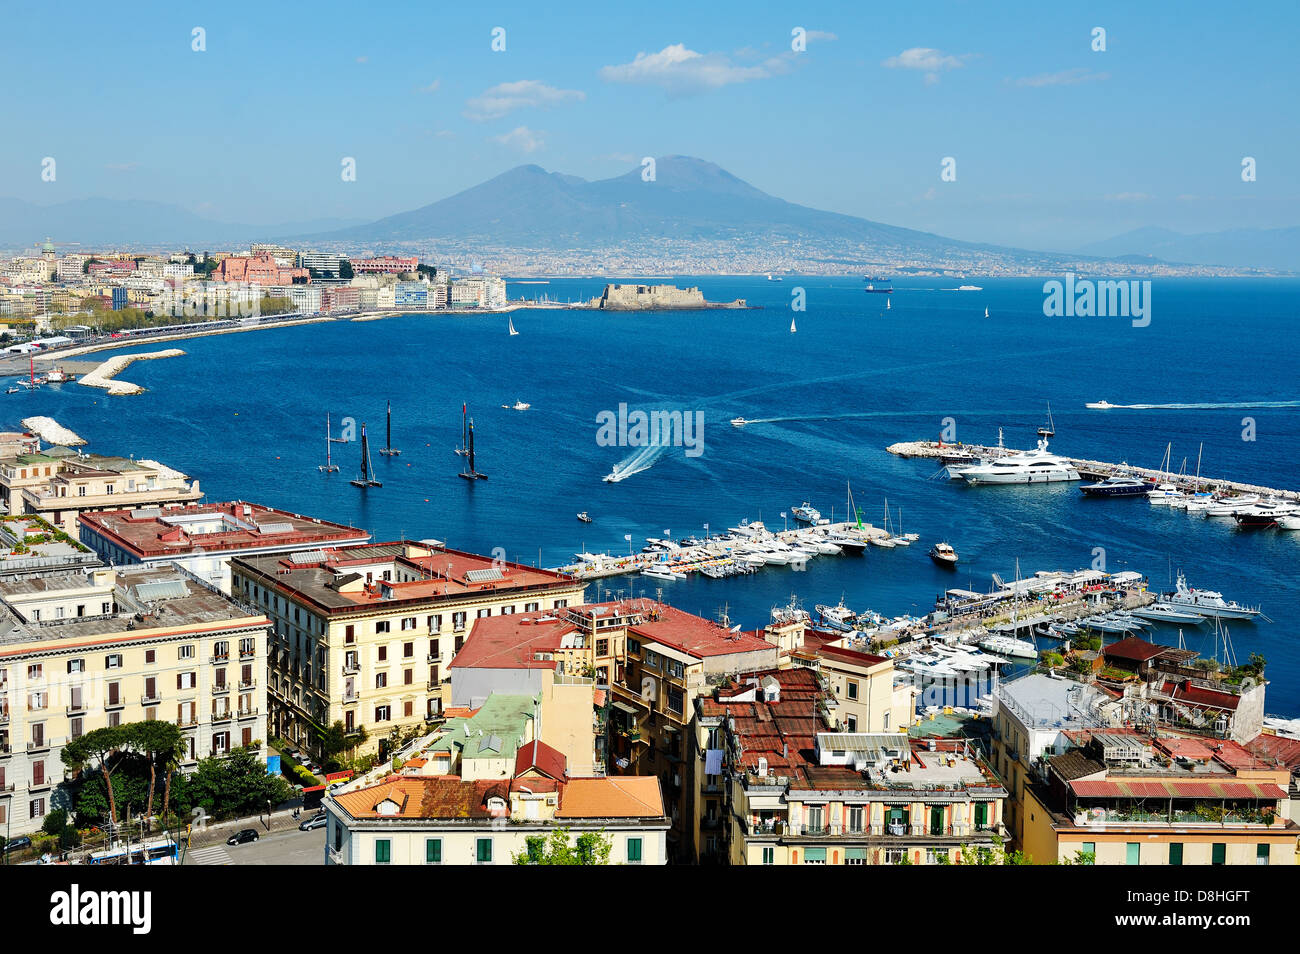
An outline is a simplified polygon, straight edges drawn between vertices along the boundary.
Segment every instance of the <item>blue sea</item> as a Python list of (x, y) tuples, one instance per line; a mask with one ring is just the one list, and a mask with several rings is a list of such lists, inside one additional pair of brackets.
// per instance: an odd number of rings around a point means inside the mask
[[(661, 583), (638, 577), (601, 581), (600, 592), (655, 592), (686, 610), (760, 627), (774, 605), (845, 602), (891, 615), (928, 612), (946, 586), (988, 589), (991, 576), (1093, 566), (1102, 550), (1107, 570), (1139, 570), (1164, 590), (1181, 569), (1190, 583), (1262, 607), (1273, 622), (1237, 623), (1229, 634), (1238, 660), (1260, 651), (1268, 660), (1270, 714), (1300, 716), (1300, 594), (1295, 583), (1300, 533), (1254, 532), (1140, 501), (1083, 499), (1077, 484), (975, 488), (935, 478), (936, 462), (893, 458), (884, 448), (895, 441), (937, 437), (949, 417), (958, 440), (994, 444), (1001, 426), (1008, 446), (1031, 447), (1050, 405), (1060, 454), (1155, 467), (1171, 442), (1173, 469), (1225, 477), (1281, 488), (1299, 487), (1300, 396), (1295, 328), (1300, 281), (1155, 278), (1148, 327), (1120, 318), (1046, 318), (1042, 280), (918, 278), (896, 282), (890, 310), (856, 278), (678, 278), (676, 284), (697, 284), (711, 301), (743, 297), (760, 309), (630, 314), (526, 309), (511, 315), (519, 335), (508, 336), (506, 316), (402, 316), (367, 322), (336, 322), (183, 341), (184, 357), (133, 364), (121, 377), (147, 387), (147, 394), (114, 398), (73, 384), (5, 397), (5, 425), (37, 413), (53, 416), (88, 440), (92, 451), (157, 458), (198, 478), (210, 499), (242, 498), (368, 528), (380, 539), (436, 537), (458, 547), (550, 566), (567, 563), (578, 550), (621, 552), (649, 537), (680, 537), (760, 518), (773, 528), (803, 499), (841, 519), (849, 483), (864, 518), (880, 524), (887, 498), (894, 522), (922, 537), (913, 547), (812, 560), (804, 573), (776, 567), (742, 578)], [(703, 414), (700, 455), (669, 447), (622, 483), (602, 482), (614, 466), (631, 461), (637, 449), (599, 444), (597, 415), (620, 407)], [(340, 473), (322, 475), (325, 417), (368, 422), (373, 449), (383, 445), (384, 408), (390, 400), (397, 457), (373, 456), (381, 487), (362, 492), (347, 483), (359, 471), (359, 444), (333, 445)], [(602, 279), (509, 285), (510, 295), (578, 301), (600, 292)], [(462, 401), (474, 419), (481, 482), (458, 479)], [(955, 574), (931, 565), (926, 549), (939, 538), (952, 542), (962, 559)], [(1138, 410), (1086, 411), (1084, 404), (1105, 399), (1115, 404), (1202, 405)], [(1214, 653), (1214, 636), (1204, 628), (1184, 630), (1187, 647)], [(790, 309), (797, 288), (806, 295), (806, 311)], [(727, 423), (737, 415), (759, 422), (738, 430)], [(1162, 630), (1155, 638), (1176, 643), (1177, 630)], [(518, 400), (532, 404), (526, 412), (502, 408)]]

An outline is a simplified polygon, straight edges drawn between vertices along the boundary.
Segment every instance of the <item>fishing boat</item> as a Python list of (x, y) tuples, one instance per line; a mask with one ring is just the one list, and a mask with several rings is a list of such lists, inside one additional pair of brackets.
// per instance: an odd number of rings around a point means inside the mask
[(804, 501), (801, 505), (792, 508), (791, 513), (795, 520), (807, 524), (817, 524), (822, 518), (821, 513), (808, 502)]
[(1083, 485), (1079, 488), (1084, 495), (1095, 497), (1130, 497), (1145, 496), (1152, 490), (1152, 486), (1149, 482), (1135, 477), (1122, 475), (1113, 475), (1099, 482)]
[(373, 478), (373, 467), (371, 461), (368, 443), (366, 424), (362, 422), (361, 431), (361, 477), (349, 481), (352, 485), (361, 489), (366, 489), (372, 487), (382, 487), (382, 483)]
[(742, 417), (737, 417), (730, 421), (731, 425), (735, 427), (742, 427), (751, 422)]
[(1048, 452), (1048, 438), (1039, 438), (1036, 450), (1011, 454), (971, 467), (961, 468), (958, 475), (972, 485), (985, 484), (1011, 484), (1068, 481), (1081, 479), (1078, 472), (1071, 461)]
[(326, 440), (327, 459), (326, 463), (318, 466), (318, 470), (323, 473), (333, 473), (339, 470), (338, 466), (332, 463), (332, 450), (331, 446), (337, 439), (333, 438), (331, 432), (331, 424), (328, 412), (327, 413)]
[(519, 334), (513, 325), (512, 318), (508, 318), (508, 336), (515, 336)]
[(1208, 590), (1200, 590), (1188, 587), (1182, 572), (1177, 575), (1175, 592), (1167, 595), (1162, 601), (1176, 608), (1190, 611), (1206, 617), (1218, 619), (1238, 619), (1249, 620), (1261, 616), (1261, 610), (1256, 607), (1248, 607), (1233, 601), (1226, 601), (1220, 592)]
[(1158, 601), (1148, 606), (1136, 608), (1130, 611), (1132, 615), (1153, 622), (1175, 624), (1183, 624), (1198, 625), (1205, 622), (1206, 617), (1200, 614), (1187, 609), (1176, 607), (1168, 603)]
[(505, 404), (501, 405), (502, 408), (511, 410), (522, 411), (530, 409), (531, 404), (518, 400), (513, 404)]
[(464, 468), (458, 475), (464, 479), (472, 481), (482, 479), (487, 479), (487, 475), (477, 471), (476, 466), (474, 438), (474, 422), (471, 418), (468, 422), (466, 463)]
[(592, 519), (586, 511), (582, 511), (577, 514), (577, 519), (582, 522), (587, 523), (593, 522)]
[(46, 373), (43, 380), (48, 383), (66, 383), (76, 381), (76, 376), (74, 373), (66, 372), (62, 366), (55, 366)]
[(384, 447), (380, 448), (379, 453), (384, 456), (399, 456), (402, 452), (392, 446), (391, 431), (391, 422), (392, 418), (391, 409), (391, 402), (388, 402), (386, 409), (386, 442)]
[(955, 566), (958, 562), (958, 555), (954, 548), (947, 542), (938, 542), (930, 549), (929, 554), (930, 558), (938, 565), (951, 568)]
[(815, 609), (822, 624), (836, 631), (847, 632), (853, 629), (852, 623), (858, 618), (858, 614), (847, 607), (842, 599), (836, 606), (816, 605)]
[(1008, 635), (990, 635), (978, 641), (978, 646), (983, 650), (1003, 656), (1015, 658), (1036, 659), (1038, 654), (1036, 648), (1032, 642), (1015, 638)]

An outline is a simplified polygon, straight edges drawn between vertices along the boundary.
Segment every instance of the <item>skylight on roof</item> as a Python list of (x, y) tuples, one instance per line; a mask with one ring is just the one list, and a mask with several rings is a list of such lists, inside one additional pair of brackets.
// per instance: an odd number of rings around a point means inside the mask
[(465, 578), (468, 582), (475, 583), (501, 580), (505, 578), (504, 573), (496, 567), (482, 569), (470, 570), (466, 572)]

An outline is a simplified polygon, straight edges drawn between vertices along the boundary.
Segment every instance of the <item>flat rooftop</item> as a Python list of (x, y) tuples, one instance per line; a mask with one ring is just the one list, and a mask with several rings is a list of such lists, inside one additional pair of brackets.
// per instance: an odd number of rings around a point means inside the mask
[(1109, 698), (1092, 687), (1069, 679), (1052, 677), (1038, 673), (1032, 673), (1023, 677), (1001, 683), (994, 695), (1032, 729), (1077, 729), (1096, 725), (1100, 720), (1095, 708)]
[(224, 553), (271, 548), (307, 548), (369, 541), (369, 532), (360, 529), (243, 501), (231, 501), (206, 504), (129, 509), (82, 514), (79, 519), (82, 525), (95, 535), (144, 561), (192, 554), (199, 551)]

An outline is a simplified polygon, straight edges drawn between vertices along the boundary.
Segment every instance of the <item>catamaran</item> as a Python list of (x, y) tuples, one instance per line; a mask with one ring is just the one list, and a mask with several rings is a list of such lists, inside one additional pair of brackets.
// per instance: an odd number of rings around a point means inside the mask
[(352, 485), (361, 489), (372, 487), (382, 487), (382, 483), (373, 478), (373, 468), (370, 456), (366, 426), (363, 421), (361, 428), (361, 477), (349, 481)]
[(474, 444), (474, 423), (470, 418), (467, 431), (466, 462), (464, 469), (460, 472), (459, 476), (470, 481), (482, 479), (487, 479), (487, 475), (477, 471), (476, 466)]
[(331, 425), (329, 415), (327, 411), (326, 441), (327, 459), (325, 464), (318, 466), (318, 470), (323, 473), (333, 473), (339, 470), (338, 466), (332, 463), (332, 451), (331, 444), (336, 441), (331, 434)]
[(462, 409), (462, 442), (461, 446), (455, 449), (455, 453), (460, 456), (466, 456), (468, 452), (467, 425), (467, 405), (463, 402)]
[(391, 402), (388, 401), (386, 411), (386, 445), (380, 449), (379, 453), (384, 456), (399, 456), (402, 452), (392, 446), (391, 431)]

